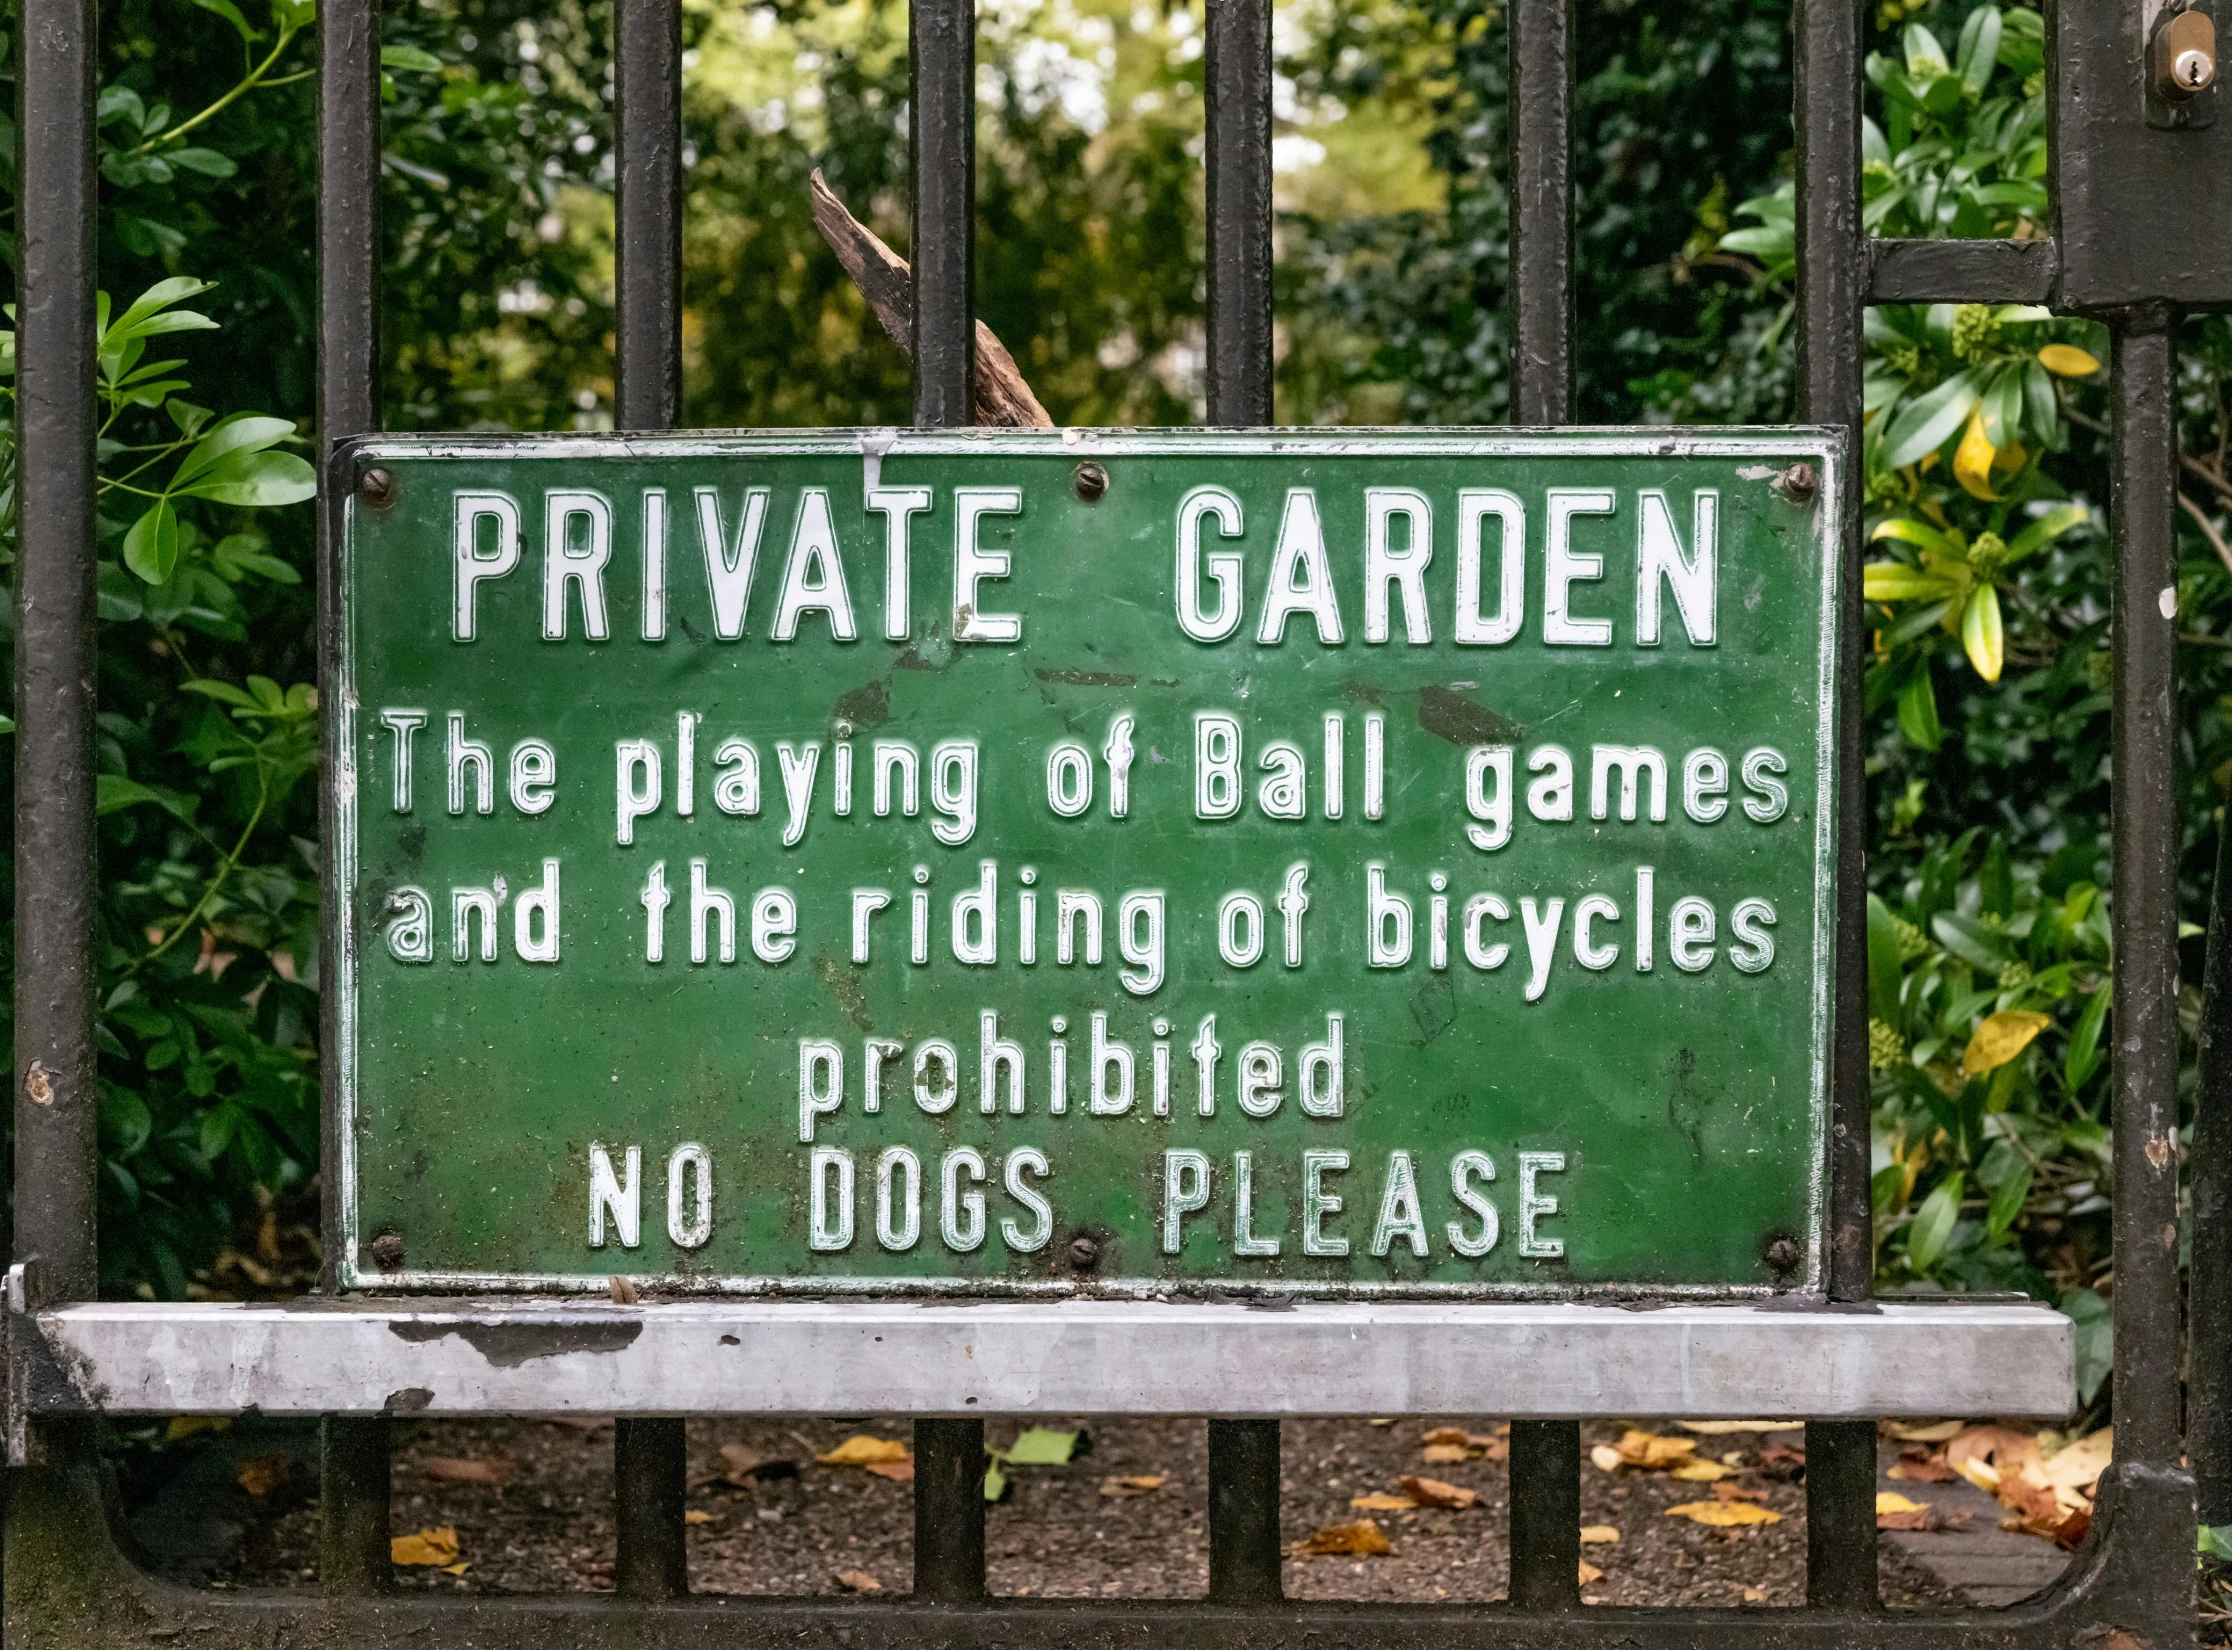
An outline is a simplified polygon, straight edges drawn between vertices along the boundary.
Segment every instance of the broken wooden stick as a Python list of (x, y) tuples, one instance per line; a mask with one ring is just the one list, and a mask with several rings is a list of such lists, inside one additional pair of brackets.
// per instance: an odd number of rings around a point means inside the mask
[[(811, 175), (810, 200), (817, 227), (891, 339), (912, 358), (912, 292), (910, 265), (853, 215), (835, 195), (817, 167)], [(979, 426), (1051, 429), (1053, 421), (1028, 385), (1008, 350), (980, 319), (976, 326), (975, 416)]]

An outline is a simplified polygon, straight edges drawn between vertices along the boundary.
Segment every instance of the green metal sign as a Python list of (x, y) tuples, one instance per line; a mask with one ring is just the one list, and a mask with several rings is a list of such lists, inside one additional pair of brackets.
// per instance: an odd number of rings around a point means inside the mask
[(1832, 671), (1841, 450), (1828, 433), (1638, 431), (1549, 433), (824, 434), (681, 439), (375, 440), (347, 453), (331, 667), (336, 1134), (345, 1283), (358, 1287), (604, 1289), (615, 1273), (670, 1287), (806, 1291), (1742, 1292), (1819, 1287), (1831, 965)]

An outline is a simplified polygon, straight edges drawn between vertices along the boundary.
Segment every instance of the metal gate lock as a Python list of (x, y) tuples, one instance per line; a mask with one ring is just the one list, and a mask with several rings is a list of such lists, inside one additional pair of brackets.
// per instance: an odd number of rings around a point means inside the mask
[(2158, 95), (2172, 103), (2184, 102), (2209, 89), (2216, 77), (2216, 44), (2213, 20), (2203, 11), (2188, 8), (2168, 16), (2157, 29), (2154, 37), (2152, 73)]

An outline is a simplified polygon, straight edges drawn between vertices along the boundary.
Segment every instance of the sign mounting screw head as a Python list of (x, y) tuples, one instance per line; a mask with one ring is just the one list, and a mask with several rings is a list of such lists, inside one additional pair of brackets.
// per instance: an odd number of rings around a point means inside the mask
[(364, 472), (359, 481), (359, 493), (366, 503), (376, 508), (384, 508), (394, 501), (396, 494), (396, 483), (392, 473), (382, 468), (374, 468)]
[(400, 1267), (404, 1258), (404, 1246), (400, 1235), (391, 1230), (381, 1232), (372, 1240), (371, 1251), (373, 1260), (381, 1269), (391, 1271)]
[(1778, 484), (1785, 497), (1793, 503), (1805, 503), (1811, 501), (1818, 491), (1819, 481), (1816, 470), (1810, 463), (1800, 462), (1787, 467), (1778, 478)]
[(1799, 1262), (1800, 1256), (1798, 1245), (1787, 1236), (1777, 1236), (1766, 1246), (1765, 1257), (1771, 1268), (1778, 1272), (1786, 1273), (1795, 1269)]
[(1089, 503), (1097, 501), (1107, 492), (1110, 477), (1104, 467), (1097, 463), (1088, 461), (1077, 465), (1073, 473), (1073, 487), (1078, 498)]
[(1081, 1235), (1071, 1240), (1067, 1250), (1068, 1259), (1073, 1268), (1082, 1271), (1092, 1270), (1097, 1264), (1099, 1256), (1097, 1242), (1091, 1236)]

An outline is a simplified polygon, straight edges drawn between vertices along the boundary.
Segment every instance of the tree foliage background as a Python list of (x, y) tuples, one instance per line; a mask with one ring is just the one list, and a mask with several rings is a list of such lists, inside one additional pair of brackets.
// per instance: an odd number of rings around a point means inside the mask
[[(298, 1287), (315, 1269), (316, 927), (311, 509), (285, 483), (312, 436), (315, 150), (313, 0), (112, 0), (103, 6), (101, 280), (117, 314), (162, 281), (181, 330), (117, 339), (102, 509), (103, 1273), (113, 1293), (232, 1294)], [(2107, 1251), (2107, 581), (2101, 340), (2089, 326), (2012, 308), (1879, 310), (1869, 324), (1870, 624), (1871, 943), (1879, 1268), (1887, 1286), (2024, 1288), (2079, 1318), (2088, 1400), (2105, 1372)], [(385, 417), (404, 429), (606, 427), (612, 399), (612, 0), (392, 0), (385, 11)], [(1483, 424), (1508, 417), (1504, 14), (1475, 0), (1290, 0), (1277, 15), (1281, 420)], [(989, 0), (980, 7), (980, 306), (1059, 423), (1186, 423), (1203, 410), (1200, 0)], [(1586, 421), (1772, 421), (1791, 417), (1789, 17), (1771, 0), (1581, 0), (1577, 148), (1579, 410)], [(908, 372), (812, 229), (805, 183), (814, 168), (893, 245), (905, 249), (905, 8), (894, 0), (686, 0), (686, 423), (753, 426), (905, 422)], [(2041, 20), (2026, 6), (1887, 0), (1874, 22), (1866, 192), (1871, 227), (1905, 235), (2032, 236), (2045, 224)], [(2213, 320), (2186, 329), (2180, 637), (2186, 917), (2198, 925), (2229, 762), (2224, 673), (2232, 639), (2225, 395), (2232, 334)], [(226, 428), (241, 452), (211, 487), (194, 455)], [(2187, 1084), (2199, 941), (2187, 938)]]

